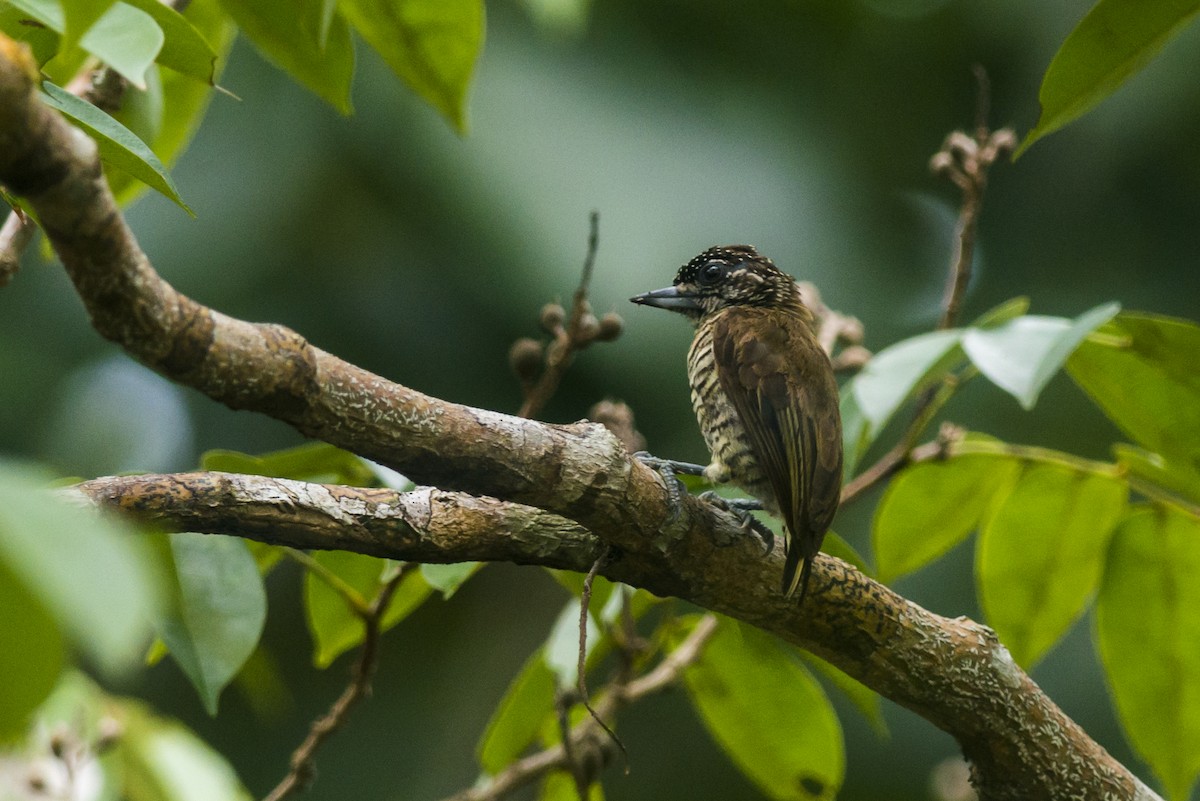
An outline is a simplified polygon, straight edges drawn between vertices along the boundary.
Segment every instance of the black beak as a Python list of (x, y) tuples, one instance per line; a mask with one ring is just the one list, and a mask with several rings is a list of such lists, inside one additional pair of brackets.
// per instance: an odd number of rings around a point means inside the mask
[(676, 311), (684, 311), (697, 310), (701, 308), (691, 296), (681, 293), (676, 286), (672, 286), (637, 295), (631, 298), (631, 302), (644, 305)]

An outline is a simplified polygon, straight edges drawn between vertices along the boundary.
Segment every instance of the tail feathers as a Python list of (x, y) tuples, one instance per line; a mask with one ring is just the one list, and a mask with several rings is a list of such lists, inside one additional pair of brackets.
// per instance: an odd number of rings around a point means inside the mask
[(815, 556), (803, 556), (799, 548), (792, 546), (787, 552), (782, 580), (782, 591), (785, 598), (791, 599), (799, 588), (799, 595), (798, 604), (802, 604), (805, 598)]

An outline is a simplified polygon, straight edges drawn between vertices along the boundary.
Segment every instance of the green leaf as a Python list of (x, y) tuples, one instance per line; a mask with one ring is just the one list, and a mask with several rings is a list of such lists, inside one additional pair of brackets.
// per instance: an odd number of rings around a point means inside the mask
[(547, 718), (554, 714), (555, 676), (546, 663), (542, 649), (538, 649), (528, 660), (509, 686), (489, 722), (477, 747), (477, 754), (481, 769), (493, 776), (518, 758), (536, 738)]
[(110, 116), (94, 106), (47, 81), (43, 83), (44, 99), (52, 106), (73, 120), (96, 140), (102, 160), (128, 173), (168, 197), (191, 215), (191, 210), (182, 200), (166, 169), (156, 155), (130, 131)]
[[(580, 797), (573, 777), (568, 772), (560, 770), (548, 773), (543, 781), (537, 801), (579, 801)], [(605, 796), (602, 784), (598, 781), (589, 785), (587, 792), (587, 801), (604, 801)]]
[(109, 9), (113, 4), (115, 0), (67, 0), (61, 4), (64, 19), (63, 40), (63, 49), (74, 47), (80, 39)]
[(30, 597), (51, 617), (70, 643), (111, 676), (139, 664), (152, 634), (148, 616), (157, 612), (162, 602), (161, 575), (144, 538), (128, 525), (66, 503), (31, 476), (38, 473), (29, 466), (0, 461), (0, 562)]
[(1024, 315), (1030, 306), (1030, 299), (1026, 296), (1018, 296), (1002, 303), (981, 315), (973, 322), (971, 327), (979, 329), (985, 329), (997, 326)]
[(1174, 36), (1200, 12), (1200, 3), (1195, 0), (1100, 0), (1068, 36), (1048, 67), (1039, 92), (1041, 111), (1038, 122), (1025, 138), (1016, 154), (1017, 158), (1040, 138), (1061, 128), (1089, 111), (1114, 92), (1130, 77), (1142, 69), (1160, 50)]
[(159, 633), (170, 652), (197, 690), (209, 714), (215, 715), (221, 691), (234, 677), (257, 646), (265, 622), (267, 601), (262, 582), (255, 560), (242, 540), (232, 537), (186, 533), (168, 534), (175, 570), (175, 604), (171, 614), (159, 623)]
[(157, 63), (210, 85), (215, 84), (218, 53), (199, 30), (179, 12), (157, 0), (122, 0), (151, 16), (164, 34), (164, 41), (156, 59)]
[(735, 763), (769, 798), (782, 800), (835, 799), (844, 777), (844, 755), (841, 729), (835, 713), (818, 682), (778, 641), (761, 631), (724, 618), (698, 660), (684, 671), (687, 690), (710, 734)]
[(375, 483), (375, 474), (362, 459), (354, 454), (323, 442), (315, 442), (256, 456), (228, 450), (214, 450), (206, 452), (200, 459), (204, 470), (259, 475), (322, 483), (367, 486)]
[[(342, 595), (314, 571), (308, 571), (304, 584), (304, 601), (308, 626), (314, 640), (314, 664), (321, 669), (328, 667), (338, 656), (361, 643), (365, 634), (363, 621)], [(312, 554), (312, 558), (332, 574), (365, 605), (375, 598), (387, 580), (390, 563), (382, 559), (344, 551), (322, 551)], [(433, 590), (417, 570), (410, 570), (397, 588), (381, 621), (381, 630), (388, 630), (409, 614), (428, 598)]]
[(1023, 316), (989, 328), (970, 328), (962, 336), (962, 347), (975, 365), (994, 383), (1016, 398), (1026, 410), (1031, 409), (1048, 381), (1056, 374), (1068, 357), (1085, 337), (1116, 314), (1119, 304), (1111, 303), (1093, 308), (1073, 321), (1062, 318), (1038, 316)]
[(793, 652), (809, 666), (825, 677), (830, 684), (841, 692), (864, 717), (878, 736), (883, 737), (888, 736), (888, 728), (882, 712), (882, 699), (877, 693), (831, 664), (805, 650), (796, 648)]
[(448, 599), (454, 595), (464, 582), (485, 565), (481, 562), (466, 562), (449, 564), (421, 564), (420, 569), (423, 577), (429, 586), (442, 593), (444, 599)]
[[(161, 104), (152, 140), (143, 138), (165, 166), (171, 168), (187, 147), (203, 119), (213, 94), (209, 85), (173, 70), (163, 71), (154, 66), (147, 74), (147, 85), (152, 91), (156, 85)], [(236, 27), (213, 0), (191, 0), (184, 16), (211, 45), (218, 55), (214, 82), (218, 79), (236, 34)], [(146, 189), (146, 185), (121, 171), (109, 170), (107, 174), (112, 191), (122, 206), (129, 204)], [(125, 120), (125, 106), (138, 101), (139, 91), (131, 89), (126, 93), (126, 102), (115, 116), (136, 132), (140, 129)]]
[(65, 662), (65, 645), (56, 621), (34, 595), (20, 583), (4, 562), (0, 560), (0, 608), (3, 612), (4, 625), (0, 626), (0, 671), (4, 684), (4, 699), (0, 706), (0, 744), (25, 733), (31, 714), (53, 690)]
[(977, 574), (979, 593), (989, 622), (1019, 664), (1028, 668), (1038, 661), (1080, 616), (1099, 584), (1111, 533), (1126, 510), (1127, 486), (1115, 477), (1089, 473), (1050, 463), (1029, 464), (1017, 484), (982, 527), (977, 550)]
[(995, 499), (1005, 497), (1022, 471), (1021, 460), (1004, 456), (968, 455), (912, 465), (901, 472), (891, 483), (877, 508), (873, 525), (873, 546), (880, 579), (888, 583), (939, 558), (975, 530)]
[(1200, 464), (1200, 373), (1197, 369), (1197, 355), (1200, 351), (1200, 327), (1191, 322), (1153, 315), (1123, 313), (1101, 331), (1104, 336), (1095, 336), (1085, 341), (1066, 363), (1069, 374), (1115, 424), (1137, 442), (1154, 452), (1178, 457), (1189, 464)]
[(867, 425), (865, 436), (871, 441), (877, 436), (901, 405), (931, 378), (946, 372), (959, 357), (957, 349), (962, 333), (956, 329), (922, 334), (895, 344), (876, 354), (842, 392), (843, 396), (851, 392)]
[(287, 2), (272, 0), (221, 0), (221, 5), (265, 57), (343, 114), (350, 114), (352, 110), (350, 93), (354, 70), (354, 51), (349, 29), (341, 15), (335, 14), (329, 22), (325, 36), (321, 32), (325, 19), (324, 0), (294, 0)]
[(1200, 468), (1176, 458), (1165, 457), (1131, 445), (1115, 444), (1113, 449), (1117, 464), (1131, 476), (1150, 482), (1160, 490), (1174, 497), (1177, 504), (1200, 514)]
[(120, 724), (122, 733), (109, 759), (119, 767), (113, 772), (120, 777), (125, 786), (121, 797), (133, 801), (250, 801), (251, 796), (241, 784), (231, 765), (219, 754), (183, 725), (154, 715), (143, 704), (133, 701), (104, 698), (105, 707)]
[(39, 68), (56, 55), (60, 49), (61, 37), (59, 33), (43, 25), (26, 24), (33, 16), (7, 3), (0, 3), (0, 30), (14, 40), (28, 43)]
[(830, 530), (826, 534), (821, 546), (821, 551), (827, 554), (838, 558), (854, 567), (866, 575), (874, 577), (874, 573), (871, 569), (862, 555), (848, 542), (834, 531)]
[(1200, 768), (1200, 641), (1200, 521), (1165, 508), (1139, 507), (1126, 517), (1114, 536), (1097, 602), (1097, 643), (1118, 713), (1131, 744), (1161, 779), (1171, 800), (1187, 801)]
[(342, 0), (339, 5), (341, 12), (367, 43), (382, 56), (393, 72), (443, 115), (459, 133), (467, 131), (466, 95), (484, 38), (484, 9), (482, 0)]
[[(155, 60), (164, 42), (163, 32), (153, 18), (144, 12), (123, 3), (115, 3), (93, 24), (79, 42), (79, 46), (111, 67), (137, 87), (145, 88), (144, 76), (147, 69)], [(64, 34), (67, 27), (62, 8), (56, 0), (8, 0), (11, 4), (56, 32)]]
[(844, 459), (843, 464), (843, 477), (845, 482), (849, 482), (855, 475), (859, 462), (870, 446), (874, 438), (870, 434), (871, 426), (861, 409), (853, 391), (851, 391), (852, 383), (847, 383), (840, 390), (840, 414), (842, 423)]

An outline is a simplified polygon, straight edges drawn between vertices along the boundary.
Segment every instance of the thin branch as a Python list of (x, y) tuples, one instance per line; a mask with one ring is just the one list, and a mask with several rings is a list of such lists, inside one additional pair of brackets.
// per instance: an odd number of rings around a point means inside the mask
[[(470, 788), (450, 797), (445, 801), (496, 801), (556, 770), (570, 770), (567, 752), (587, 747), (603, 747), (603, 741), (596, 741), (596, 725), (590, 717), (575, 725), (566, 741), (571, 745), (558, 744), (517, 761), (479, 787)], [(597, 705), (597, 711), (603, 718), (611, 718), (620, 708), (662, 691), (679, 680), (684, 670), (698, 659), (708, 641), (716, 631), (717, 619), (712, 615), (707, 615), (700, 619), (684, 641), (661, 661), (653, 670), (607, 695)]]
[[(24, 49), (0, 37), (0, 182), (31, 204), (98, 331), (160, 374), (237, 409), (260, 411), (309, 435), (354, 451), (441, 490), (425, 490), (413, 499), (417, 510), (374, 510), (413, 535), (380, 542), (353, 509), (338, 505), (343, 489), (296, 483), (287, 486), (314, 509), (284, 496), (243, 498), (227, 493), (217, 513), (173, 507), (179, 519), (208, 515), (214, 529), (272, 541), (279, 529), (264, 526), (265, 519), (283, 519), (293, 545), (322, 540), (325, 525), (344, 516), (323, 547), (346, 547), (365, 539), (371, 544), (348, 548), (422, 562), (498, 558), (586, 571), (598, 554), (598, 538), (621, 554), (602, 570), (612, 579), (735, 617), (807, 649), (953, 735), (973, 764), (982, 799), (1084, 797), (1149, 798), (1156, 797), (1061, 711), (1013, 661), (989, 629), (964, 618), (948, 619), (928, 612), (834, 558), (818, 556), (804, 613), (775, 589), (781, 557), (764, 558), (751, 538), (729, 536), (737, 524), (728, 516), (689, 496), (673, 501), (659, 476), (630, 457), (609, 431), (594, 423), (555, 426), (446, 402), (376, 376), (320, 350), (287, 328), (232, 319), (180, 294), (158, 276), (117, 209), (100, 170), (95, 144), (35, 98), (36, 67)], [(120, 492), (169, 510), (172, 501), (138, 494), (146, 482), (215, 493), (247, 487), (239, 481), (137, 476), (103, 482), (115, 507), (135, 503)], [(464, 519), (512, 524), (505, 538), (486, 527), (462, 527)], [(465, 516), (453, 505), (461, 500), (469, 506)], [(571, 532), (561, 543), (549, 532)]]
[(610, 312), (598, 320), (593, 313), (588, 298), (588, 289), (592, 276), (598, 245), (599, 213), (593, 210), (589, 217), (589, 234), (585, 258), (579, 283), (574, 293), (570, 314), (564, 322), (565, 312), (558, 304), (547, 304), (542, 310), (540, 322), (553, 339), (545, 349), (535, 340), (524, 338), (517, 340), (510, 352), (510, 364), (521, 380), (524, 398), (518, 417), (534, 418), (555, 393), (575, 354), (597, 341), (612, 341), (620, 335), (622, 324), (618, 316)]
[(326, 713), (314, 721), (305, 739), (292, 755), (288, 772), (276, 787), (265, 797), (263, 801), (280, 801), (307, 787), (313, 779), (315, 754), (322, 744), (343, 725), (352, 707), (363, 698), (370, 694), (371, 681), (378, 667), (379, 642), (382, 631), (382, 619), (395, 592), (410, 570), (405, 564), (390, 580), (385, 583), (367, 608), (363, 610), (350, 606), (361, 617), (364, 628), (364, 637), (358, 659), (353, 667), (350, 683)]
[(930, 159), (930, 168), (936, 174), (946, 176), (961, 190), (962, 196), (955, 234), (955, 244), (943, 299), (943, 313), (936, 328), (947, 329), (956, 326), (961, 310), (962, 301), (971, 277), (976, 242), (977, 228), (987, 184), (989, 170), (996, 161), (1007, 156), (1016, 146), (1016, 133), (1007, 128), (992, 132), (987, 125), (988, 106), (990, 101), (989, 84), (985, 70), (977, 65), (974, 70), (979, 86), (974, 136), (957, 131), (950, 134), (939, 151)]

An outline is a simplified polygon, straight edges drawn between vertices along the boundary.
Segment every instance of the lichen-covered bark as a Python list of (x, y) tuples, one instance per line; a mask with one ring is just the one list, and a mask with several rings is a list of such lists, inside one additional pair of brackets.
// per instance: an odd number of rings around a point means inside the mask
[(554, 426), (438, 400), (377, 376), (319, 350), (285, 327), (235, 320), (186, 298), (158, 277), (119, 213), (100, 172), (94, 144), (35, 99), (36, 71), (25, 53), (0, 33), (0, 182), (30, 201), (98, 330), (148, 367), (234, 408), (258, 411), (289, 423), (300, 431), (389, 465), (431, 488), (403, 494), (218, 474), (124, 477), (90, 481), (75, 490), (95, 502), (148, 517), (168, 527), (233, 534), (312, 548), (340, 548), (418, 561), (504, 560), (586, 570), (604, 542), (617, 549), (604, 573), (661, 595), (676, 595), (749, 622), (813, 651), (887, 697), (919, 713), (960, 740), (984, 799), (1153, 798), (1153, 794), (1062, 713), (1011, 660), (988, 629), (965, 619), (947, 620), (911, 603), (837, 559), (819, 556), (804, 607), (783, 600), (775, 590), (783, 556), (762, 557), (757, 544), (736, 536), (734, 522), (689, 495), (673, 510), (661, 479), (634, 460), (603, 427), (584, 423)]

